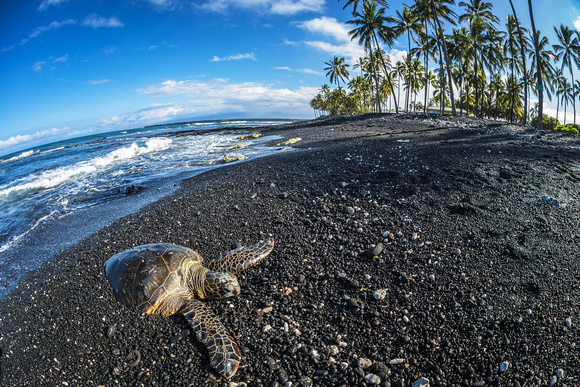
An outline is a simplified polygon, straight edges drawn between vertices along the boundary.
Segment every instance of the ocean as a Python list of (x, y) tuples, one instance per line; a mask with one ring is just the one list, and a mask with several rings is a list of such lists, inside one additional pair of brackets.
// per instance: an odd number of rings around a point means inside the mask
[(233, 121), (197, 122), (149, 127), (105, 133), (61, 141), (0, 157), (0, 300), (14, 288), (24, 275), (37, 268), (53, 255), (119, 218), (136, 211), (142, 207), (171, 193), (177, 188), (179, 181), (220, 166), (224, 156), (234, 154), (246, 161), (287, 149), (267, 147), (266, 143), (276, 138), (269, 136), (243, 141), (236, 139), (242, 134), (251, 132), (240, 129), (285, 123), (277, 120), (255, 121)]

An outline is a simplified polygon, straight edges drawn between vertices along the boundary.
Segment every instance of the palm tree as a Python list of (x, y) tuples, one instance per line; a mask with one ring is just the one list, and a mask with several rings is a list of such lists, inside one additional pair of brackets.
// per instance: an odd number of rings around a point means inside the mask
[(560, 103), (563, 99), (563, 95), (565, 86), (566, 78), (565, 78), (561, 69), (556, 69), (555, 72), (553, 85), (555, 90), (557, 102), (557, 114), (556, 119), (558, 120), (559, 111)]
[[(422, 33), (422, 26), (418, 17), (405, 5), (402, 14), (396, 9), (396, 15), (394, 19), (394, 28), (395, 38), (406, 34), (407, 36), (408, 43), (407, 68), (411, 68), (411, 37), (413, 33), (418, 34)], [(408, 111), (408, 106), (410, 97), (408, 88), (407, 93), (405, 107), (405, 111)], [(410, 73), (408, 75), (407, 83), (411, 84)], [(412, 41), (415, 41), (414, 37)]]
[[(465, 7), (466, 13), (460, 16), (458, 20), (460, 23), (466, 21), (468, 22), (472, 45), (471, 50), (471, 54), (474, 58), (475, 73), (475, 78), (476, 84), (474, 85), (475, 89), (476, 107), (475, 114), (478, 115), (477, 110), (479, 106), (479, 96), (477, 87), (479, 83), (478, 65), (477, 61), (479, 56), (484, 56), (480, 54), (485, 49), (484, 40), (485, 42), (484, 32), (489, 28), (493, 28), (499, 21), (498, 17), (493, 14), (493, 5), (482, 0), (471, 0), (467, 3), (462, 0), (458, 5)], [(483, 69), (483, 62), (480, 67)]]
[(525, 112), (523, 125), (526, 125), (527, 123), (528, 86), (528, 78), (526, 72), (526, 60), (525, 56), (526, 48), (523, 31), (518, 20), (517, 16), (512, 0), (509, 0), (510, 4), (518, 31), (518, 39), (519, 39), (523, 65), (524, 71), (524, 112)]
[(452, 81), (452, 77), (451, 66), (447, 49), (446, 40), (443, 34), (443, 30), (439, 19), (438, 12), (434, 0), (430, 0), (433, 13), (433, 18), (437, 26), (437, 34), (438, 40), (442, 46), (444, 51), (447, 73), (449, 84), (450, 85), (449, 89), (452, 111), (452, 115), (456, 117), (456, 112), (453, 92)]
[(349, 78), (349, 74), (346, 68), (350, 65), (345, 63), (345, 58), (343, 57), (338, 58), (337, 56), (334, 56), (333, 60), (324, 63), (329, 67), (324, 68), (325, 71), (327, 71), (326, 76), (328, 76), (331, 83), (336, 82), (340, 90), (340, 81), (344, 82)]
[[(566, 67), (569, 69), (572, 81), (571, 83), (574, 84), (574, 76), (572, 66), (572, 61), (580, 70), (580, 42), (578, 38), (570, 28), (561, 24), (559, 29), (554, 27), (559, 44), (552, 45), (556, 56), (556, 62), (562, 61), (562, 70)], [(574, 125), (576, 122), (576, 114), (575, 99), (573, 100), (574, 118)], [(537, 36), (535, 36), (534, 42), (536, 46), (536, 51), (538, 51)], [(541, 71), (537, 73), (541, 76)], [(541, 64), (537, 66), (541, 68)], [(537, 59), (539, 62), (539, 55)]]
[[(380, 50), (379, 39), (388, 45), (392, 44), (393, 40), (393, 32), (386, 25), (391, 19), (384, 14), (386, 8), (378, 8), (374, 1), (363, 1), (362, 14), (356, 11), (353, 15), (356, 19), (347, 21), (347, 24), (351, 24), (358, 27), (348, 32), (352, 39), (358, 38), (360, 43), (367, 51), (371, 60), (373, 70), (375, 77), (375, 82), (377, 93), (377, 103), (379, 107), (379, 112), (381, 112), (380, 99), (378, 94), (379, 86), (378, 72), (372, 56), (373, 51)], [(393, 90), (392, 84), (389, 73), (387, 69), (386, 63), (382, 62), (383, 68), (386, 75), (391, 90)], [(398, 114), (397, 100), (394, 99), (395, 103), (395, 108)]]
[(564, 125), (566, 125), (567, 107), (568, 103), (572, 101), (573, 101), (573, 88), (569, 81), (566, 79), (564, 79), (564, 82), (560, 91), (560, 93), (562, 96), (562, 101), (564, 105)]
[[(538, 101), (539, 99), (538, 106), (538, 118), (539, 116), (537, 127), (539, 130), (542, 128), (543, 116), (543, 92), (542, 71), (537, 71), (537, 79)], [(540, 69), (541, 67), (539, 51), (538, 39), (539, 33), (538, 35), (536, 31), (531, 0), (528, 0), (528, 5), (531, 23), (533, 36), (534, 40), (534, 45), (536, 53), (536, 58), (537, 68)]]
[[(429, 57), (435, 60), (435, 51), (438, 46), (438, 40), (429, 34), (429, 26), (433, 31), (437, 30), (434, 19), (433, 11), (430, 0), (415, 0), (415, 4), (411, 7), (412, 11), (418, 18), (422, 25), (423, 32), (419, 35), (419, 46), (411, 51), (418, 57), (423, 53), (425, 72), (424, 76), (425, 82), (425, 87), (424, 112), (426, 112), (427, 104), (427, 92), (429, 83)], [(443, 20), (448, 21), (450, 24), (455, 25), (454, 19), (457, 15), (448, 6), (448, 4), (454, 5), (456, 0), (437, 0), (436, 5), (440, 21), (443, 25)]]
[[(345, 10), (348, 6), (353, 5), (353, 9), (352, 16), (356, 16), (357, 9), (359, 4), (359, 0), (348, 0), (346, 4), (344, 5), (343, 10)], [(384, 0), (375, 0), (376, 3), (381, 5), (386, 8), (388, 8), (388, 3)], [(369, 0), (363, 0), (363, 5), (364, 7), (364, 3), (368, 1)]]

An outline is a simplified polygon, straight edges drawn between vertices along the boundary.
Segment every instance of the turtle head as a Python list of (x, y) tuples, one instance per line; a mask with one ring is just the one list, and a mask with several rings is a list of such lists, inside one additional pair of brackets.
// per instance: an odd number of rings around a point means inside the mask
[(237, 279), (233, 274), (226, 272), (208, 271), (205, 276), (203, 291), (205, 299), (219, 299), (231, 297), (240, 294), (240, 287)]

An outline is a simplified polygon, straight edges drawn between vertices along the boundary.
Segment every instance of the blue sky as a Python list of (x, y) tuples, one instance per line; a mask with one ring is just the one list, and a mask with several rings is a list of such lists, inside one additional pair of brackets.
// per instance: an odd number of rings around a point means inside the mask
[[(323, 83), (328, 83), (323, 71), (324, 63), (336, 55), (345, 56), (350, 63), (363, 54), (362, 49), (348, 38), (350, 12), (341, 10), (347, 0), (214, 0), (108, 0), (96, 1), (74, 0), (3, 1), (0, 10), (0, 155), (35, 145), (64, 138), (166, 122), (212, 118), (310, 118), (314, 116), (308, 104)], [(552, 45), (555, 41), (552, 26), (562, 23), (572, 28), (580, 15), (578, 0), (534, 0), (537, 28), (546, 32)], [(530, 25), (526, 0), (514, 0), (518, 14), (524, 25)], [(509, 7), (507, 0), (492, 0), (496, 13), (504, 23)], [(400, 58), (406, 49), (406, 40), (401, 39), (389, 50), (395, 59)], [(403, 0), (389, 1), (389, 15), (402, 8)]]

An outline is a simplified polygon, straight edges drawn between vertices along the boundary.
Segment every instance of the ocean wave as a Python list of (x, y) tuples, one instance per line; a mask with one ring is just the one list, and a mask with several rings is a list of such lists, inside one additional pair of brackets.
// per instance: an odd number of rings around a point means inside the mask
[(69, 166), (65, 166), (50, 170), (45, 171), (36, 176), (32, 176), (30, 181), (23, 182), (25, 179), (19, 179), (23, 183), (0, 189), (0, 197), (24, 191), (36, 191), (54, 188), (66, 182), (82, 176), (102, 170), (110, 165), (120, 163), (148, 153), (166, 150), (170, 147), (172, 140), (164, 138), (146, 140), (145, 146), (140, 146), (136, 143), (132, 143), (130, 146), (117, 149), (103, 156), (98, 157)]
[(1, 161), (4, 162), (10, 162), (22, 159), (33, 155), (35, 152), (34, 150), (30, 150), (24, 152), (19, 155), (13, 157), (9, 159), (3, 160)]

